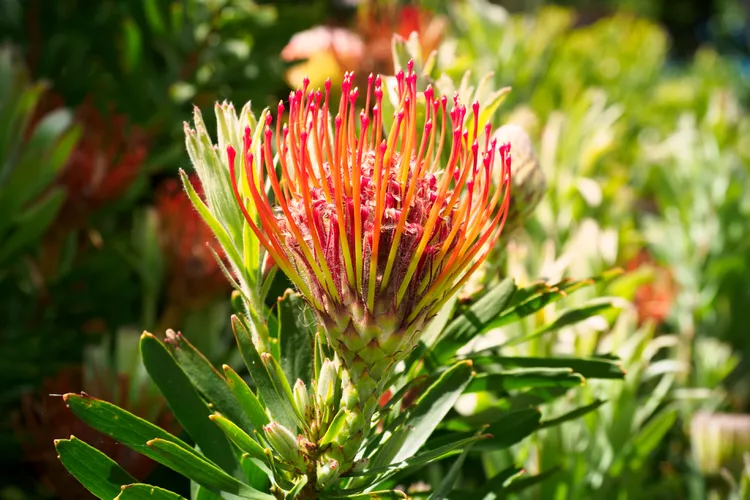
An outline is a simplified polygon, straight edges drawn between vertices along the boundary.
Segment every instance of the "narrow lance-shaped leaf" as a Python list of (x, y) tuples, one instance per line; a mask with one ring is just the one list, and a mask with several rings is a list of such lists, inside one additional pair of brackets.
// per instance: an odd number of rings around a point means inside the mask
[(580, 358), (564, 357), (547, 358), (543, 357), (519, 357), (492, 355), (495, 350), (488, 350), (473, 354), (469, 357), (478, 365), (483, 366), (496, 365), (500, 367), (547, 368), (569, 368), (586, 378), (601, 379), (621, 379), (626, 375), (618, 359), (603, 357)]
[(124, 485), (121, 491), (114, 500), (184, 500), (184, 497), (171, 491), (151, 485), (139, 483)]
[(432, 433), (451, 409), (473, 377), (472, 363), (463, 361), (456, 364), (444, 373), (417, 401), (412, 412), (408, 415), (403, 424), (408, 429), (408, 433), (396, 454), (392, 457), (385, 457), (377, 455), (373, 459), (374, 465), (384, 465), (385, 463), (402, 461), (414, 455), (428, 439)]
[(15, 228), (0, 246), (0, 262), (10, 257), (15, 253), (23, 249), (38, 239), (46, 230), (57, 215), (65, 199), (65, 191), (58, 188), (52, 190), (31, 207), (23, 211), (15, 223)]
[(444, 500), (450, 492), (458, 478), (466, 458), (472, 446), (471, 444), (466, 446), (463, 451), (450, 468), (444, 479), (441, 482), (436, 490), (430, 495), (429, 500)]
[(450, 322), (438, 339), (432, 351), (440, 363), (444, 363), (449, 359), (454, 356), (457, 351), (473, 338), (484, 330), (487, 324), (496, 318), (505, 308), (512, 298), (516, 290), (515, 282), (510, 277), (494, 288), (472, 306), (461, 312), (457, 318)]
[(240, 482), (200, 456), (190, 453), (171, 442), (155, 438), (147, 443), (161, 458), (163, 462), (171, 468), (199, 484), (216, 492), (225, 492), (245, 498), (255, 500), (276, 500), (272, 495), (260, 492), (251, 487)]
[(112, 438), (116, 441), (156, 461), (160, 461), (160, 457), (147, 446), (146, 442), (154, 438), (158, 438), (169, 441), (191, 453), (198, 454), (191, 446), (157, 426), (130, 413), (110, 403), (89, 396), (84, 393), (80, 395), (70, 393), (63, 396), (68, 408), (82, 421), (93, 428)]
[(409, 498), (406, 493), (398, 490), (380, 490), (371, 492), (343, 495), (333, 493), (331, 494), (321, 494), (320, 499), (323, 500), (394, 500), (407, 499)]
[(168, 330), (165, 344), (180, 366), (196, 388), (221, 412), (225, 414), (234, 422), (248, 432), (253, 430), (253, 425), (239, 403), (224, 377), (182, 334)]
[(418, 453), (412, 457), (402, 462), (392, 464), (385, 466), (367, 468), (359, 472), (348, 473), (350, 477), (357, 477), (361, 476), (366, 477), (379, 475), (376, 481), (381, 482), (396, 473), (418, 468), (443, 459), (456, 454), (469, 445), (483, 439), (488, 439), (492, 437), (488, 433), (467, 438), (459, 439), (443, 446)]
[(558, 425), (568, 421), (579, 419), (587, 414), (596, 410), (607, 401), (598, 399), (587, 405), (577, 408), (558, 417), (541, 422), (540, 428), (546, 428)]
[(509, 324), (538, 311), (547, 305), (563, 299), (575, 291), (610, 279), (623, 273), (620, 269), (613, 269), (598, 276), (582, 280), (566, 279), (553, 285), (539, 284), (532, 284), (527, 293), (523, 290), (519, 291), (519, 297), (525, 297), (522, 302), (513, 301), (513, 307), (505, 311), (496, 319), (485, 326), (484, 332)]
[(209, 416), (213, 413), (202, 399), (186, 375), (178, 365), (163, 343), (150, 334), (144, 333), (141, 338), (140, 347), (143, 362), (149, 374), (156, 384), (176, 418), (195, 441), (207, 458), (220, 466), (224, 470), (233, 474), (239, 470), (239, 465), (224, 434), (209, 420)]
[(574, 324), (613, 308), (614, 304), (610, 301), (604, 301), (598, 300), (597, 302), (564, 311), (554, 320), (550, 323), (545, 325), (528, 335), (522, 335), (509, 339), (503, 343), (503, 347), (517, 345), (526, 342), (562, 328), (566, 326)]
[[(484, 432), (492, 437), (480, 441), (475, 446), (475, 450), (484, 451), (489, 451), (503, 449), (515, 444), (531, 434), (540, 427), (541, 413), (538, 408), (528, 408), (507, 413), (493, 422)], [(472, 436), (473, 432), (461, 432), (432, 439), (425, 444), (425, 449), (431, 450), (444, 445), (451, 441)]]
[(503, 488), (525, 473), (524, 469), (513, 466), (501, 471), (491, 478), (477, 493), (477, 498), (481, 500), (498, 500), (502, 495)]
[(241, 354), (260, 395), (276, 421), (290, 429), (296, 428), (296, 420), (291, 401), (285, 395), (278, 392), (252, 340), (250, 333), (237, 316), (232, 316), (232, 325)]
[(285, 500), (292, 500), (296, 499), (299, 494), (306, 485), (308, 483), (308, 479), (307, 475), (302, 475), (296, 482), (294, 486), (285, 496)]
[(103, 453), (72, 435), (70, 439), (56, 440), (54, 444), (60, 460), (65, 468), (89, 491), (95, 496), (103, 500), (110, 500), (119, 494), (122, 485), (137, 481), (115, 462)]
[(539, 474), (532, 476), (528, 476), (522, 477), (513, 481), (502, 490), (497, 498), (499, 499), (514, 498), (509, 495), (518, 493), (522, 491), (538, 484), (549, 478), (560, 470), (560, 467), (554, 467)]
[(223, 369), (225, 373), (230, 388), (235, 395), (241, 407), (252, 423), (257, 432), (262, 432), (263, 427), (269, 423), (269, 418), (263, 406), (247, 384), (229, 365), (223, 365)]
[(228, 438), (234, 442), (242, 452), (246, 453), (251, 457), (266, 462), (266, 456), (263, 447), (234, 423), (219, 413), (211, 415), (210, 419), (226, 434)]
[(484, 373), (476, 375), (467, 388), (466, 393), (486, 391), (499, 392), (517, 389), (532, 388), (565, 387), (572, 387), (584, 385), (585, 381), (584, 377), (569, 368), (522, 368), (492, 373)]

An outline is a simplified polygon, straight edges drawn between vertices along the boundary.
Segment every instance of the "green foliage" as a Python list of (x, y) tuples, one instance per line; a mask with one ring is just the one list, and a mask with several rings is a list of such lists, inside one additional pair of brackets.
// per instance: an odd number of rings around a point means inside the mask
[(34, 247), (55, 218), (65, 199), (65, 189), (51, 186), (67, 159), (78, 138), (79, 130), (71, 125), (71, 116), (67, 110), (60, 110), (35, 120), (35, 111), (46, 86), (41, 83), (34, 84), (16, 54), (8, 47), (1, 47), (0, 52), (0, 212), (7, 214), (0, 219), (0, 278), (4, 278), (11, 260)]
[[(140, 345), (145, 367), (196, 447), (110, 404), (85, 395), (68, 394), (64, 398), (70, 410), (89, 425), (184, 475), (210, 492), (247, 498), (305, 498), (312, 490), (305, 485), (310, 475), (295, 475), (288, 462), (298, 452), (301, 466), (315, 450), (300, 451), (297, 435), (307, 424), (307, 414), (301, 411), (280, 363), (284, 360), (258, 353), (242, 318), (234, 317), (235, 332), (257, 393), (227, 366), (224, 375), (216, 370), (182, 336), (171, 335), (165, 344), (149, 334), (142, 335)], [(487, 354), (472, 361), (455, 351), (443, 362), (428, 371), (427, 364), (437, 359), (426, 344), (419, 359), (415, 359), (411, 369), (399, 373), (393, 381), (393, 396), (376, 414), (372, 424), (382, 426), (382, 432), (372, 434), (362, 445), (359, 464), (326, 487), (317, 487), (319, 498), (366, 498), (379, 490), (398, 498), (394, 486), (434, 462), (457, 456), (442, 482), (434, 487), (433, 498), (449, 497), (463, 479), (463, 461), (481, 451), (507, 449), (538, 430), (550, 428), (589, 413), (603, 404), (600, 400), (571, 413), (544, 420), (535, 405), (551, 403), (599, 373), (586, 366), (587, 360), (551, 361), (546, 364), (569, 367), (497, 371), (493, 368), (525, 363)], [(516, 287), (505, 281), (487, 296), (509, 296), (492, 314), (482, 300), (456, 310), (438, 339), (461, 332), (462, 346), (470, 344), (492, 324), (516, 308), (507, 291)], [(110, 482), (96, 483), (88, 473), (82, 455), (91, 454), (102, 467), (112, 467), (112, 462), (73, 438), (57, 448), (64, 466), (89, 487), (105, 492), (114, 485), (128, 493), (127, 482), (115, 485), (117, 474), (107, 476)], [(530, 299), (561, 287), (573, 290), (597, 279), (580, 282), (567, 281), (553, 286), (522, 288), (516, 292), (532, 315), (547, 303)], [(453, 409), (463, 396), (490, 393), (497, 399), (493, 413), (465, 415)], [(248, 459), (270, 480), (272, 496), (253, 488), (255, 477), (237, 463)], [(493, 492), (507, 495), (542, 478), (530, 478), (516, 485), (511, 476)], [(295, 336), (310, 335), (309, 326), (287, 321), (282, 334)], [(340, 417), (348, 413), (334, 406), (326, 411), (338, 414), (330, 424), (329, 433), (341, 432)], [(323, 452), (333, 441), (324, 437), (318, 445)], [(458, 326), (472, 317), (472, 329)], [(297, 294), (287, 293), (283, 300), (297, 300)], [(562, 374), (576, 384), (559, 383)], [(512, 324), (520, 319), (512, 313), (506, 323)], [(311, 383), (324, 384), (318, 372)], [(131, 495), (147, 487), (133, 485)], [(436, 339), (435, 346), (447, 345)]]

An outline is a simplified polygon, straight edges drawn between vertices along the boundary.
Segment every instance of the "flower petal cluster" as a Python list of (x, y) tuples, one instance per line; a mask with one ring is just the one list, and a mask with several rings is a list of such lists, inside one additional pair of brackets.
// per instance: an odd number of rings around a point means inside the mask
[[(430, 86), (420, 93), (412, 63), (405, 72), (396, 74), (397, 106), (390, 126), (386, 128), (382, 79), (370, 76), (365, 93), (353, 86), (354, 75), (346, 73), (338, 106), (330, 100), (330, 80), (323, 91), (310, 89), (308, 82), (288, 96), (288, 118), (283, 120), (286, 104), (279, 103), (274, 128), (272, 115), (266, 115), (260, 148), (253, 144), (253, 131), (246, 127), (241, 152), (227, 145), (226, 153), (235, 196), (248, 224), (280, 268), (287, 274), (317, 312), (333, 347), (343, 356), (356, 381), (364, 370), (377, 380), (412, 349), (426, 321), (431, 319), (477, 268), (501, 234), (510, 201), (511, 169), (510, 144), (499, 144), (492, 137), (491, 124), (479, 124), (480, 104), (463, 105), (459, 97), (438, 96)], [(493, 177), (501, 182), (493, 189)], [(363, 97), (364, 108), (356, 107)]]

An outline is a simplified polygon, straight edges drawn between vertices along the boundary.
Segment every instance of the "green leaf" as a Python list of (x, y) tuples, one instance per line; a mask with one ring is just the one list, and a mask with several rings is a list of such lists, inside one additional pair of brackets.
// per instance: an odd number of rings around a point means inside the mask
[(155, 453), (145, 443), (154, 438), (158, 438), (169, 441), (191, 453), (198, 454), (191, 446), (157, 426), (130, 413), (110, 403), (91, 397), (84, 393), (80, 395), (69, 393), (62, 397), (70, 410), (82, 421), (93, 428), (112, 438), (116, 441), (156, 461), (160, 461), (160, 456)]
[(490, 435), (485, 434), (481, 435), (477, 435), (467, 438), (458, 439), (440, 447), (421, 452), (408, 459), (398, 463), (394, 463), (384, 466), (368, 468), (362, 471), (348, 473), (351, 477), (383, 475), (376, 480), (382, 481), (394, 474), (426, 465), (456, 454), (465, 447), (482, 439), (490, 439)]
[(574, 280), (567, 278), (551, 286), (545, 283), (535, 283), (526, 288), (519, 291), (513, 301), (513, 307), (504, 312), (496, 319), (485, 326), (482, 333), (512, 323), (538, 311), (548, 305), (566, 297), (571, 293), (577, 290), (612, 278), (622, 273), (621, 269), (613, 269), (595, 277), (582, 280)]
[(135, 481), (135, 479), (105, 454), (72, 435), (70, 439), (56, 440), (54, 444), (60, 460), (65, 468), (89, 491), (95, 496), (104, 500), (111, 500), (119, 494), (121, 486)]
[[(475, 445), (475, 450), (484, 451), (489, 451), (502, 449), (512, 446), (536, 431), (540, 427), (541, 413), (538, 408), (527, 408), (510, 412), (493, 421), (484, 432), (491, 437), (482, 440)], [(474, 432), (460, 432), (432, 439), (424, 447), (429, 450), (442, 446), (452, 440), (471, 437)]]
[(597, 301), (580, 307), (567, 310), (561, 313), (555, 320), (548, 324), (527, 335), (521, 335), (509, 339), (501, 345), (504, 347), (516, 345), (537, 338), (546, 334), (560, 329), (566, 326), (574, 324), (613, 308), (614, 304), (609, 300), (603, 301), (599, 298)]
[(437, 375), (433, 375), (433, 377), (426, 375), (420, 375), (406, 382), (388, 401), (385, 405), (378, 410), (381, 415), (387, 415), (393, 407), (395, 405), (403, 399), (410, 390), (420, 388), (418, 387), (426, 383), (427, 381), (436, 379)]
[(134, 483), (123, 486), (121, 491), (114, 500), (184, 500), (184, 497), (171, 491), (147, 484), (138, 483)]
[(524, 469), (513, 466), (501, 471), (491, 478), (477, 493), (477, 498), (481, 500), (497, 500), (501, 497), (503, 488), (509, 484), (512, 481), (525, 473)]
[(634, 448), (638, 457), (643, 458), (647, 457), (656, 447), (662, 440), (664, 436), (674, 425), (678, 416), (677, 410), (671, 409), (662, 412), (653, 418), (638, 432), (633, 441)]
[(340, 408), (339, 410), (332, 420), (327, 431), (320, 441), (320, 446), (325, 446), (331, 443), (338, 435), (346, 421), (348, 413), (345, 408)]
[(142, 48), (143, 42), (141, 32), (136, 22), (131, 18), (126, 18), (123, 23), (122, 64), (126, 73), (132, 72), (139, 64), (141, 55), (143, 51)]
[(202, 457), (187, 451), (171, 442), (155, 438), (147, 443), (150, 448), (161, 457), (163, 463), (186, 477), (207, 488), (216, 492), (225, 492), (245, 498), (255, 500), (276, 500), (273, 496), (256, 490), (251, 487), (240, 482)]
[(519, 368), (521, 369), (506, 370), (495, 373), (482, 373), (474, 377), (465, 392), (469, 393), (485, 391), (499, 392), (517, 389), (532, 388), (567, 387), (572, 387), (584, 385), (585, 381), (584, 377), (569, 368)]
[(252, 423), (254, 427), (258, 432), (262, 431), (264, 426), (268, 424), (270, 420), (263, 406), (247, 384), (230, 366), (224, 364), (223, 368), (230, 388), (235, 395), (241, 407)]
[(527, 368), (569, 368), (585, 378), (604, 379), (624, 379), (625, 373), (618, 359), (603, 357), (580, 358), (564, 357), (547, 358), (543, 357), (515, 357), (486, 355), (494, 350), (487, 350), (475, 354), (469, 357), (478, 365), (482, 366), (497, 365), (503, 367), (511, 366)]
[(432, 351), (434, 355), (441, 364), (445, 364), (462, 347), (473, 338), (486, 329), (486, 325), (498, 316), (507, 306), (516, 291), (516, 285), (512, 279), (508, 278), (495, 287), (469, 308), (462, 311), (457, 318), (450, 322), (437, 341)]
[(376, 453), (372, 461), (375, 466), (393, 462), (398, 462), (411, 457), (420, 449), (453, 406), (458, 398), (462, 394), (474, 375), (471, 362), (462, 361), (457, 363), (441, 375), (439, 379), (426, 390), (418, 400), (413, 409), (406, 415), (403, 426), (409, 430), (403, 442), (393, 457), (384, 456)]
[(278, 335), (280, 347), (280, 362), (290, 384), (294, 384), (298, 378), (306, 382), (312, 379), (313, 371), (313, 347), (314, 337), (317, 330), (317, 320), (313, 312), (305, 303), (301, 295), (288, 289), (277, 302), (278, 314)]
[[(243, 454), (240, 461), (244, 474), (247, 479), (246, 483), (252, 487), (260, 491), (269, 491), (272, 482), (275, 481), (274, 474), (270, 467), (267, 466), (265, 462), (252, 457), (247, 454)], [(268, 456), (266, 456), (265, 461), (269, 461)]]
[(202, 399), (186, 375), (177, 364), (163, 343), (147, 332), (141, 336), (140, 349), (143, 363), (147, 371), (165, 398), (168, 405), (179, 422), (195, 441), (207, 458), (213, 461), (226, 471), (233, 474), (240, 469), (231, 447), (223, 433), (208, 419), (213, 413)]
[(382, 490), (371, 492), (350, 494), (348, 495), (332, 494), (328, 495), (323, 492), (320, 497), (321, 500), (383, 500), (406, 499), (410, 498), (403, 492), (396, 490)]
[(180, 169), (179, 173), (187, 194), (200, 216), (213, 232), (230, 261), (236, 263), (241, 263), (242, 260), (229, 234), (224, 227), (216, 218), (208, 207), (196, 192), (184, 170)]
[(219, 411), (224, 414), (246, 432), (252, 432), (254, 427), (223, 375), (180, 333), (175, 333), (169, 330), (165, 343), (169, 350), (192, 383), (215, 407)]
[(65, 191), (59, 187), (52, 190), (34, 205), (23, 211), (15, 221), (15, 229), (5, 240), (0, 250), (0, 262), (4, 261), (15, 253), (36, 242), (44, 233), (57, 215), (65, 199)]
[(267, 459), (263, 447), (234, 423), (225, 417), (217, 413), (210, 417), (213, 422), (220, 428), (231, 441), (235, 443), (242, 452), (247, 453), (250, 457), (258, 459), (265, 463)]
[(596, 410), (607, 401), (596, 399), (593, 403), (577, 408), (558, 417), (548, 420), (542, 421), (540, 427), (541, 428), (546, 428), (556, 426), (568, 421), (579, 419), (587, 414)]
[(444, 500), (452, 489), (460, 473), (467, 455), (472, 446), (470, 445), (466, 446), (461, 454), (452, 465), (445, 477), (441, 482), (436, 490), (430, 495), (429, 500)]
[(165, 32), (165, 23), (161, 11), (161, 6), (162, 4), (148, 0), (143, 0), (142, 3), (145, 15), (151, 28), (155, 34), (160, 35)]
[(238, 317), (233, 314), (232, 319), (233, 330), (240, 352), (259, 393), (274, 419), (289, 429), (296, 429), (297, 425), (294, 411), (289, 400), (285, 395), (278, 392), (252, 340), (250, 333)]
[(300, 428), (306, 428), (306, 422), (305, 417), (295, 403), (293, 393), (289, 382), (286, 375), (277, 360), (269, 353), (260, 354), (272, 382), (278, 394), (285, 398), (297, 419), (296, 422)]
[(436, 340), (440, 337), (454, 314), (455, 306), (458, 300), (458, 294), (455, 294), (449, 299), (436, 315), (429, 323), (427, 327), (421, 336), (421, 341), (427, 346), (432, 346)]
[(508, 486), (504, 488), (503, 493), (499, 498), (506, 498), (506, 495), (518, 493), (524, 490), (540, 483), (552, 476), (560, 470), (560, 467), (553, 467), (537, 475), (519, 478), (511, 482)]
[[(23, 153), (14, 168), (7, 177), (0, 193), (0, 213), (9, 214), (15, 214), (27, 203), (44, 190), (52, 181), (59, 170), (67, 160), (72, 149), (78, 138), (78, 128), (69, 128), (71, 121), (71, 116), (68, 110), (61, 109), (51, 113), (44, 118), (34, 130), (32, 136), (24, 148)], [(6, 223), (7, 216), (0, 223)]]
[(308, 478), (307, 475), (302, 475), (297, 481), (294, 486), (285, 496), (285, 500), (294, 500), (308, 482)]

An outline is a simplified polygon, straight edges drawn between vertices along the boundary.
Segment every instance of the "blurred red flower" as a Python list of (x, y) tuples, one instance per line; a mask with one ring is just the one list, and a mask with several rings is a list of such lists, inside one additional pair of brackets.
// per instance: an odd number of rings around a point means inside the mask
[[(207, 244), (214, 241), (213, 233), (196, 211), (178, 179), (168, 179), (159, 188), (157, 192), (156, 205), (159, 221), (160, 242), (167, 261), (170, 302), (181, 309), (186, 308), (191, 309), (203, 306), (230, 289), (230, 285)], [(196, 176), (190, 179), (195, 187), (200, 185)], [(203, 192), (197, 187), (199, 196)]]

